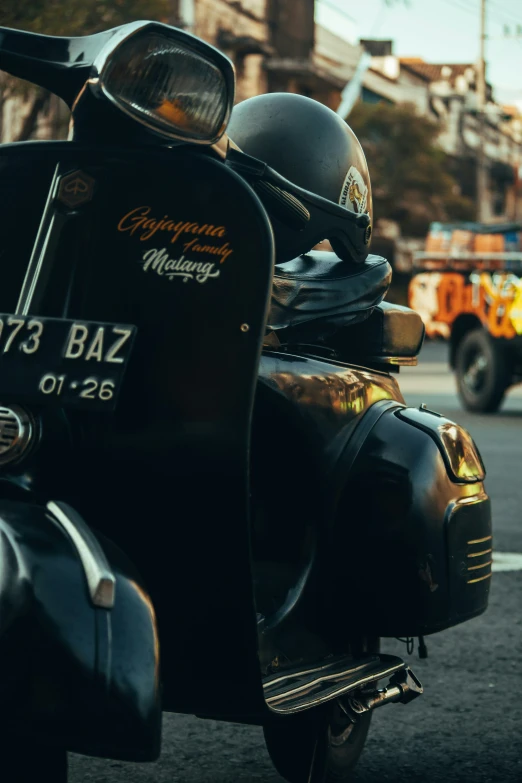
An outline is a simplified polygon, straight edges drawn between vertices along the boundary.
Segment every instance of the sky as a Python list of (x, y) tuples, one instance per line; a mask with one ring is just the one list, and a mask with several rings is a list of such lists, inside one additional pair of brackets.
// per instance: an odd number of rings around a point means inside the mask
[[(475, 63), (479, 56), (480, 16), (480, 0), (392, 0), (389, 6), (382, 0), (316, 0), (316, 21), (354, 44), (361, 38), (376, 38), (391, 39), (395, 42), (393, 52), (398, 56), (418, 56), (430, 63)], [(486, 78), (493, 86), (496, 100), (505, 104), (516, 104), (522, 109), (522, 0), (486, 0)]]

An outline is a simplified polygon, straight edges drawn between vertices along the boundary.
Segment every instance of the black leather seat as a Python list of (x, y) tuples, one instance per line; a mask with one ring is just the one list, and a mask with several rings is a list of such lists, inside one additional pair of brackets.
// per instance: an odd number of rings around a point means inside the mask
[(268, 324), (267, 346), (310, 344), (326, 347), (336, 353), (340, 359), (354, 363), (395, 364), (413, 363), (421, 349), (425, 332), (422, 320), (416, 312), (408, 308), (382, 301), (388, 290), (391, 279), (391, 267), (383, 257), (370, 255), (364, 264), (357, 265), (341, 261), (330, 252), (313, 251), (308, 254), (276, 266)]
[(276, 267), (274, 276), (271, 306), (268, 321), (268, 332), (276, 332), (279, 341), (284, 343), (309, 341), (313, 338), (322, 339), (344, 326), (365, 320), (382, 300), (388, 290), (391, 280), (391, 267), (383, 257), (370, 255), (363, 264), (348, 263), (340, 260), (331, 252), (313, 251)]

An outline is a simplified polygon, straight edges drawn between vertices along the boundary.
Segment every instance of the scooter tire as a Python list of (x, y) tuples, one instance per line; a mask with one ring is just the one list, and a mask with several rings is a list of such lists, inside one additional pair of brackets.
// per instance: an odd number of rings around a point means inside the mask
[[(355, 724), (350, 724), (345, 716), (338, 701), (327, 704), (327, 710), (320, 708), (286, 717), (264, 726), (264, 733), (267, 750), (278, 773), (289, 783), (320, 783), (348, 783), (351, 779), (351, 773), (363, 750), (373, 714), (369, 713), (360, 716)], [(314, 761), (314, 771), (311, 775), (314, 752), (320, 757)]]

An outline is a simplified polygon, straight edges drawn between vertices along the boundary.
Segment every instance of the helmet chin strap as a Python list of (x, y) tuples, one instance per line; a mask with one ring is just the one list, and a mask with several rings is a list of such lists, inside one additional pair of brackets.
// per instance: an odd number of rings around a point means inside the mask
[(330, 239), (335, 252), (341, 259), (360, 264), (366, 259), (371, 231), (369, 214), (358, 214), (347, 208), (298, 186), (281, 175), (261, 160), (240, 151), (236, 145), (229, 146), (225, 164), (234, 170), (253, 187), (270, 215), (276, 239), (277, 257), (280, 262), (288, 260), (308, 251), (319, 241), (324, 238)]

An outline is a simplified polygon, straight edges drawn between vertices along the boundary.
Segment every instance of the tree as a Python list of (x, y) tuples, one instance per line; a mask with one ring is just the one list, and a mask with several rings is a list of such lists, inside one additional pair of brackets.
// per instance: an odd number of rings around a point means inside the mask
[(412, 104), (392, 105), (384, 103), (368, 104), (359, 102), (349, 115), (348, 121), (363, 146), (368, 162), (372, 184), (375, 219), (384, 218), (397, 221), (401, 226), (403, 234), (411, 236), (424, 236), (431, 220), (474, 220), (474, 207), (472, 201), (461, 196), (458, 184), (449, 172), (451, 161), (444, 151), (437, 146), (437, 138), (440, 128), (434, 122), (417, 114)]
[[(41, 34), (73, 36), (87, 35), (128, 22), (143, 19), (150, 19), (164, 22), (175, 16), (177, 3), (170, 0), (0, 0), (0, 26), (22, 29)], [(17, 140), (25, 140), (30, 138), (36, 128), (39, 116), (49, 106), (50, 94), (45, 90), (34, 87), (0, 72), (0, 121), (4, 102), (14, 95), (24, 96), (26, 100), (24, 121)]]

